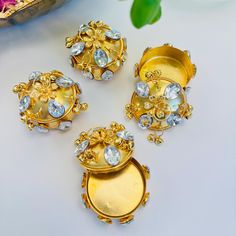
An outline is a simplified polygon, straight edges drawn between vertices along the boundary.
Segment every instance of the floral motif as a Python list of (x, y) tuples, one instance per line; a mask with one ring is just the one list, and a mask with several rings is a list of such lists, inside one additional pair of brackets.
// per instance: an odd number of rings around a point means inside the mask
[(89, 149), (87, 150), (85, 150), (79, 157), (80, 161), (81, 161), (88, 164), (92, 162), (96, 162), (97, 156), (95, 152), (93, 150)]
[(83, 132), (81, 133), (79, 138), (75, 141), (76, 146), (77, 145), (86, 140), (90, 141), (89, 142), (89, 147), (82, 153), (79, 156), (80, 161), (84, 162), (85, 163), (96, 162), (98, 157), (96, 152), (93, 149), (96, 145), (101, 144), (105, 147), (109, 146), (110, 145), (114, 146), (122, 150), (130, 151), (133, 149), (134, 145), (134, 141), (132, 140), (125, 140), (117, 136), (117, 132), (119, 132), (125, 130), (125, 127), (121, 124), (115, 123), (117, 122), (112, 122), (109, 128), (98, 128), (87, 132)]
[(51, 79), (45, 76), (42, 76), (38, 82), (37, 80), (34, 84), (34, 87), (37, 91), (38, 92), (38, 96), (41, 102), (46, 102), (50, 99), (55, 99), (56, 95), (56, 91), (58, 87), (56, 83), (53, 81), (52, 83)]
[(134, 106), (136, 105), (131, 104), (127, 104), (125, 108), (125, 112), (126, 116), (128, 119), (132, 119), (134, 117), (134, 113), (137, 111), (137, 107)]
[(170, 113), (171, 112), (170, 109), (168, 102), (166, 98), (162, 96), (156, 97), (157, 96), (152, 96), (150, 97), (149, 98), (150, 102), (153, 103), (154, 107), (153, 109), (154, 115), (157, 119), (162, 120), (166, 119), (167, 117)]
[(184, 103), (180, 105), (178, 111), (178, 112), (181, 117), (185, 117), (187, 119), (192, 115), (193, 107), (190, 105), (186, 103)]
[(82, 39), (85, 41), (85, 46), (88, 48), (93, 48), (91, 47), (97, 48), (101, 48), (101, 47), (103, 43), (106, 39), (103, 28), (104, 28), (104, 24), (100, 22), (93, 22), (93, 21), (89, 23), (90, 28), (85, 32), (81, 32), (82, 36), (81, 34)]

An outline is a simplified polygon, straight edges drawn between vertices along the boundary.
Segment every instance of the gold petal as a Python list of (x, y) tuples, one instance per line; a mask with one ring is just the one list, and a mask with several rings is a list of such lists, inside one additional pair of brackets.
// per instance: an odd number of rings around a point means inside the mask
[(94, 34), (93, 30), (89, 29), (86, 31), (86, 34), (90, 37), (92, 37)]
[(48, 97), (43, 95), (41, 95), (39, 99), (41, 100), (39, 101), (46, 103), (48, 101)]
[(93, 41), (87, 41), (85, 44), (86, 47), (88, 48), (92, 46), (93, 45)]
[(52, 83), (51, 85), (51, 89), (54, 90), (55, 90), (59, 87), (58, 86), (56, 83)]

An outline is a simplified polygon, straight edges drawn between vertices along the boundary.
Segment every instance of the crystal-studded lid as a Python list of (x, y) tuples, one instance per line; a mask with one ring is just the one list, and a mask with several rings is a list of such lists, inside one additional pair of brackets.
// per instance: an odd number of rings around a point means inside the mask
[(103, 173), (114, 172), (119, 170), (126, 166), (132, 157), (133, 150), (134, 144), (134, 137), (129, 131), (125, 130), (125, 127), (115, 122), (114, 122), (107, 128), (99, 128), (93, 129), (87, 132), (82, 132), (79, 138), (75, 141), (76, 147), (75, 151), (75, 155), (80, 161), (82, 166), (89, 171), (99, 173)]

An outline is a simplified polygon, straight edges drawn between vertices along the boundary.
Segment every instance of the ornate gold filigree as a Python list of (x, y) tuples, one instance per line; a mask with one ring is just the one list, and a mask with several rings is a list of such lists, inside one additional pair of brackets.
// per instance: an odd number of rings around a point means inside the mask
[(193, 108), (192, 106), (186, 103), (184, 103), (180, 105), (178, 111), (178, 112), (181, 117), (185, 117), (186, 119), (190, 118), (192, 114)]
[(38, 97), (40, 101), (45, 103), (48, 102), (49, 99), (55, 99), (56, 97), (56, 91), (58, 87), (56, 83), (55, 82), (51, 80), (50, 76), (46, 76), (48, 75), (44, 76), (41, 76), (39, 80), (35, 81), (35, 82), (33, 85), (33, 86), (37, 92), (36, 92)]

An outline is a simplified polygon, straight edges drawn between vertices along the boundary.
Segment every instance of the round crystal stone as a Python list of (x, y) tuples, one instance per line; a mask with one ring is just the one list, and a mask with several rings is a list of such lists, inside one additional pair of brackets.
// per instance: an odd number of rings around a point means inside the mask
[(83, 42), (77, 42), (79, 43), (75, 43), (71, 48), (71, 55), (76, 56), (80, 54), (84, 51), (85, 45), (85, 43)]
[(19, 110), (20, 112), (24, 112), (29, 108), (30, 104), (31, 101), (30, 96), (27, 95), (27, 96), (22, 97), (19, 103)]
[(83, 141), (76, 146), (76, 148), (74, 152), (75, 156), (77, 157), (83, 153), (87, 148), (89, 145), (89, 141), (87, 140), (85, 140)]
[(144, 114), (146, 115), (141, 115), (139, 119), (138, 124), (141, 129), (147, 129), (151, 126), (153, 122), (153, 118), (151, 116)]
[(29, 81), (33, 81), (38, 79), (42, 73), (38, 71), (36, 71), (32, 72), (29, 76)]
[(82, 24), (81, 26), (80, 24), (79, 31), (85, 33), (89, 28), (89, 26), (85, 24)]
[(121, 38), (121, 33), (116, 30), (112, 29), (114, 30), (110, 30), (106, 31), (105, 36), (111, 39), (116, 40), (117, 40)]
[(92, 73), (88, 71), (83, 71), (82, 74), (83, 78), (91, 80), (95, 79), (94, 78), (94, 77)]
[(58, 102), (54, 100), (50, 100), (48, 103), (48, 111), (51, 116), (55, 118), (58, 118), (64, 115), (65, 113), (65, 107)]
[(134, 140), (134, 136), (131, 132), (124, 130), (123, 131), (117, 132), (117, 134), (116, 135), (121, 138), (127, 141), (133, 141)]
[(164, 96), (168, 99), (174, 99), (178, 97), (181, 91), (181, 86), (177, 83), (171, 83), (173, 84), (169, 84), (166, 88), (164, 94)]
[(61, 77), (57, 79), (56, 80), (56, 84), (60, 87), (65, 88), (67, 88), (71, 87), (74, 83), (74, 81), (68, 77), (64, 76), (65, 77)]
[(58, 129), (62, 131), (65, 131), (71, 128), (72, 126), (72, 122), (70, 121), (62, 121), (59, 126)]
[(109, 165), (114, 166), (118, 165), (120, 162), (121, 157), (120, 154), (119, 150), (113, 146), (109, 145), (109, 146), (105, 148), (104, 153), (104, 157), (106, 161)]
[(97, 49), (94, 54), (94, 60), (97, 65), (102, 68), (106, 67), (106, 66), (108, 62), (108, 57), (105, 51), (101, 49)]
[(136, 82), (135, 91), (139, 97), (145, 98), (149, 96), (150, 89), (147, 83), (143, 82), (138, 82), (137, 84)]
[(101, 76), (102, 79), (105, 80), (111, 80), (113, 77), (114, 73), (112, 71), (108, 70), (106, 70)]
[(167, 124), (172, 127), (177, 125), (181, 123), (182, 121), (182, 117), (181, 119), (180, 115), (172, 113), (167, 119)]
[(79, 82), (76, 82), (76, 86), (77, 86), (80, 92), (80, 94), (82, 94), (82, 90), (81, 86)]

